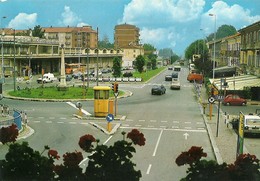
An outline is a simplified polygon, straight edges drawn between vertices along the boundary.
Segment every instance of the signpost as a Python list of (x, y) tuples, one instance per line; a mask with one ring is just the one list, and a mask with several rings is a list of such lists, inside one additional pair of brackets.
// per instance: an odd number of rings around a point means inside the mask
[(236, 155), (237, 157), (241, 154), (243, 154), (244, 137), (244, 115), (241, 111), (239, 114), (239, 127), (238, 134), (237, 147), (237, 151)]
[(108, 114), (106, 117), (107, 123), (108, 121), (107, 127), (107, 131), (110, 132), (111, 130), (111, 123), (114, 119), (114, 115), (112, 114)]

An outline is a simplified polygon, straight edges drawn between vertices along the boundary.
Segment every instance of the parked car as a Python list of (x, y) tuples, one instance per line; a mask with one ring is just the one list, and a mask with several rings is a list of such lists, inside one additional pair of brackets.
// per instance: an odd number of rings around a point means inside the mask
[(224, 105), (229, 105), (227, 106), (232, 105), (243, 105), (243, 106), (247, 104), (247, 100), (242, 98), (239, 96), (235, 94), (230, 94), (226, 96), (222, 102)]
[(172, 81), (172, 76), (170, 75), (166, 75), (165, 77), (165, 81)]
[(161, 95), (166, 93), (166, 88), (162, 85), (154, 85), (151, 90), (151, 94), (153, 95), (156, 94)]
[(178, 78), (179, 77), (178, 74), (179, 76), (178, 72), (173, 72), (172, 74), (172, 78)]
[(168, 70), (173, 70), (173, 67), (169, 66), (171, 67), (168, 67)]
[(172, 81), (170, 88), (173, 90), (173, 89), (177, 89), (180, 90), (181, 84), (180, 86), (180, 82), (178, 78), (174, 78)]

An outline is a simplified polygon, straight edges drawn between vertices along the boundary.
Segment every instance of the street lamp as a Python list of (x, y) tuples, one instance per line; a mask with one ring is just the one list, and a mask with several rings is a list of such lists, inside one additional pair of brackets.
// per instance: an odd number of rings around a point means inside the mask
[(15, 55), (16, 57), (15, 53), (16, 55), (15, 41), (15, 29), (13, 29), (14, 33), (13, 39), (14, 38), (13, 42), (14, 48), (14, 54), (13, 56), (14, 60), (13, 71), (13, 75), (14, 89), (14, 93), (16, 90), (16, 80), (15, 69), (16, 63), (16, 59)]
[[(1, 68), (2, 78), (3, 84), (4, 82), (4, 66), (3, 51), (3, 39), (4, 33), (4, 29), (3, 27), (1, 34), (1, 48), (2, 62)], [(5, 19), (6, 17), (7, 16), (3, 16), (1, 19), (1, 27), (2, 25), (2, 19)]]
[(216, 44), (215, 46), (216, 42), (216, 14), (209, 14), (209, 16), (213, 16), (214, 18), (214, 48), (213, 52), (214, 50), (213, 61), (213, 81), (214, 83), (215, 73), (215, 52), (216, 54), (215, 48)]

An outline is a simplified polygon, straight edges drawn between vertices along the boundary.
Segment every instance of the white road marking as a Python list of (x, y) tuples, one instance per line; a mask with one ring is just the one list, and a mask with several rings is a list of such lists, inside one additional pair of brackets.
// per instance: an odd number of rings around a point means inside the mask
[(52, 121), (46, 121), (46, 123), (52, 123)]
[(141, 127), (143, 125), (134, 125), (137, 127)]
[(58, 119), (63, 119), (64, 120), (68, 118), (61, 117), (61, 118)]
[(131, 121), (132, 122), (134, 120), (130, 119), (126, 119), (126, 121)]
[(38, 117), (38, 119), (44, 119), (46, 117)]
[(157, 122), (157, 120), (150, 120), (150, 122)]
[(166, 126), (160, 126), (160, 128), (166, 128)]
[(179, 121), (173, 121), (173, 123), (179, 123)]
[[(74, 104), (71, 102), (65, 102), (76, 109), (78, 109), (75, 104)], [(90, 113), (83, 109), (80, 110), (84, 113), (84, 114), (88, 116), (91, 115)]]
[(191, 122), (183, 122), (186, 124), (191, 124)]
[(149, 174), (152, 166), (152, 164), (149, 164), (146, 174)]
[(183, 127), (186, 129), (191, 129), (191, 127)]
[(60, 123), (65, 123), (60, 121), (56, 123), (62, 124)]
[(205, 124), (202, 122), (196, 122), (196, 124)]
[(69, 122), (69, 124), (78, 124), (75, 122)]
[(148, 124), (148, 128), (153, 128), (155, 126), (149, 125)]
[(40, 121), (34, 121), (32, 122), (39, 123), (40, 123)]
[(167, 123), (169, 121), (160, 121), (163, 123)]
[[(171, 128), (166, 128), (164, 129), (163, 130), (166, 131), (170, 131), (185, 132), (199, 132), (203, 133), (201, 132), (206, 132), (205, 128), (204, 130), (202, 130), (194, 129), (196, 130), (192, 129), (187, 129)], [(163, 128), (154, 128), (142, 127), (140, 128), (139, 126), (138, 129), (143, 130), (162, 130), (162, 129)], [(136, 129), (137, 127), (122, 127), (124, 126), (120, 127), (122, 129)]]
[(139, 120), (139, 122), (145, 122), (145, 120)]
[(49, 119), (55, 119), (55, 117), (49, 117)]
[(163, 132), (163, 130), (162, 128), (159, 136), (154, 150), (153, 155), (154, 157), (156, 155), (157, 149), (159, 145), (160, 140)]

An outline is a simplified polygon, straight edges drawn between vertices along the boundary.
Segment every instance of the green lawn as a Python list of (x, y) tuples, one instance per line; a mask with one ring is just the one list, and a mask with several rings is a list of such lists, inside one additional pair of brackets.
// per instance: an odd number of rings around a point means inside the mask
[(150, 70), (146, 72), (140, 73), (137, 71), (133, 73), (134, 78), (135, 77), (142, 78), (143, 83), (144, 82), (148, 80), (154, 76), (158, 74), (162, 71), (165, 70), (166, 67), (161, 67), (159, 68), (154, 70)]
[[(65, 91), (59, 91), (58, 92), (57, 87), (44, 87), (46, 88), (38, 87), (40, 88), (36, 88), (28, 89), (28, 88), (15, 91), (16, 92), (13, 91), (9, 92), (9, 95), (17, 97), (29, 98), (33, 98), (52, 99), (93, 99), (94, 97), (94, 91), (92, 87), (84, 90), (82, 87), (69, 87), (69, 89)], [(114, 97), (114, 95), (112, 91), (110, 89), (109, 93), (110, 93), (109, 97)], [(120, 91), (120, 95), (123, 95), (124, 93)], [(85, 90), (85, 94), (84, 96), (84, 92)]]

